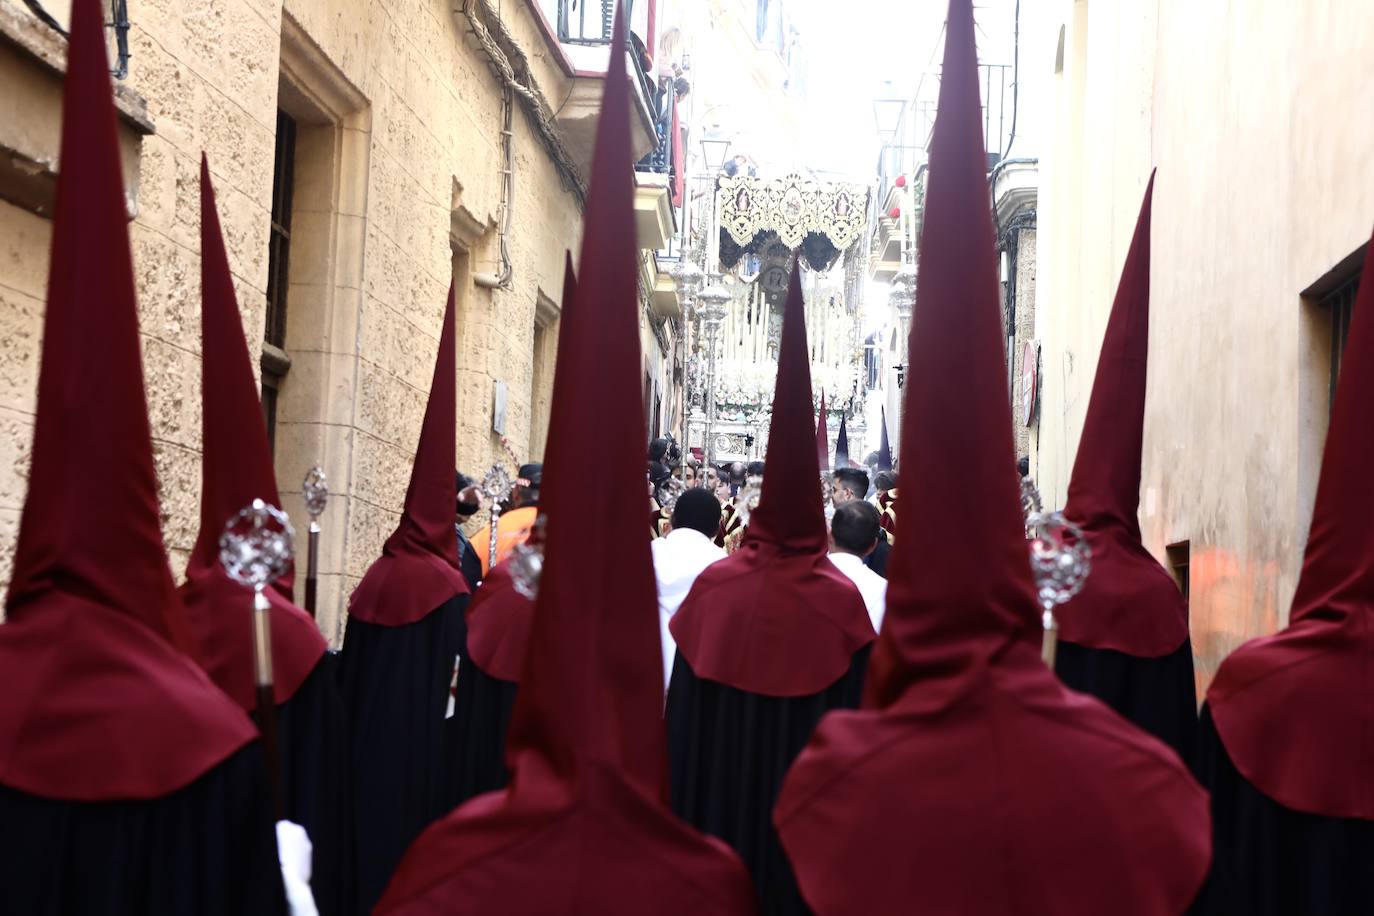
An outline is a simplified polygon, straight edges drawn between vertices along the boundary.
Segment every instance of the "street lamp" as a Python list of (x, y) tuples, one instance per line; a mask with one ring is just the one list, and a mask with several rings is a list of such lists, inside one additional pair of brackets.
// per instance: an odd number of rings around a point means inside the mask
[(729, 139), (720, 139), (702, 138), (701, 143), (703, 159), (708, 172), (717, 173), (723, 170), (731, 143)]
[(703, 324), (707, 336), (706, 394), (706, 413), (704, 443), (705, 464), (712, 467), (715, 450), (714, 429), (717, 409), (715, 385), (716, 379), (717, 344), (720, 328), (728, 313), (728, 305), (733, 296), (719, 282), (719, 275), (712, 274), (712, 283), (698, 294), (698, 314)]

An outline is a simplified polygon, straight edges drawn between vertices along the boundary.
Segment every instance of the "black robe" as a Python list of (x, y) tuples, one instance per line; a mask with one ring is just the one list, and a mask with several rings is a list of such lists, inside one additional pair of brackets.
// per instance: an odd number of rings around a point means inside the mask
[(1062, 681), (1072, 689), (1095, 696), (1131, 722), (1173, 748), (1185, 762), (1192, 759), (1192, 746), (1197, 726), (1196, 697), (1191, 640), (1187, 639), (1171, 654), (1156, 658), (1142, 658), (1107, 649), (1091, 649), (1061, 639), (1058, 644), (1054, 669)]
[(1216, 731), (1209, 709), (1204, 704), (1196, 746), (1194, 772), (1210, 793), (1213, 822), (1213, 860), (1210, 874), (1191, 912), (1203, 916), (1242, 914), (1246, 916), (1348, 916), (1374, 913), (1374, 821), (1309, 814), (1286, 808), (1260, 792), (1237, 771)]
[(687, 823), (726, 842), (738, 853), (753, 877), (762, 916), (778, 916), (809, 913), (800, 895), (793, 872), (772, 825), (772, 811), (787, 770), (809, 740), (821, 717), (830, 710), (857, 708), (860, 703), (870, 646), (855, 652), (850, 671), (825, 690), (805, 697), (777, 698), (748, 692), (697, 677), (680, 651), (675, 660), (667, 699), (666, 720), (673, 810)]
[(73, 802), (42, 798), (0, 785), (0, 913), (27, 916), (284, 916), (288, 912), (278, 860), (271, 798), (262, 748), (256, 741), (222, 761), (188, 786), (156, 799), (139, 801)]
[(445, 723), (446, 756), (454, 766), (449, 780), (446, 807), (450, 810), (477, 795), (504, 788), (508, 778), (505, 762), (505, 743), (518, 685), (484, 673), (467, 655), (467, 628), (465, 622), (461, 629), (460, 651), (456, 683), (453, 688), (452, 713)]
[(306, 829), (313, 847), (311, 888), (320, 916), (344, 916), (353, 912), (354, 855), (352, 821), (352, 788), (349, 776), (349, 751), (343, 702), (337, 683), (336, 654), (327, 652), (290, 698), (276, 707), (284, 816)]
[(446, 759), (445, 722), (452, 669), (460, 646), (467, 595), (454, 597), (415, 623), (395, 628), (349, 619), (338, 672), (350, 728), (356, 867), (356, 913), (370, 914), (406, 849), (429, 824), (447, 812), (448, 788), (452, 762)]

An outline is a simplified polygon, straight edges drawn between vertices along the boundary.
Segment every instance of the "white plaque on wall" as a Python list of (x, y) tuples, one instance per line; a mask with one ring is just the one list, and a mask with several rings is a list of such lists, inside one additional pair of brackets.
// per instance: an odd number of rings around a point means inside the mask
[(494, 383), (494, 397), (492, 427), (494, 432), (498, 435), (504, 436), (506, 432), (507, 400), (507, 387), (504, 382), (499, 380)]

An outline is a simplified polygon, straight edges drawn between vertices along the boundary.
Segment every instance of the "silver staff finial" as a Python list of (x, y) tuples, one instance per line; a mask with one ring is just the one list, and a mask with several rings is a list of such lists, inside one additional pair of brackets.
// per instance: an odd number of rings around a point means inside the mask
[(294, 531), (286, 514), (260, 499), (256, 500), (228, 521), (220, 540), (220, 561), (229, 576), (237, 582), (260, 592), (269, 584), (284, 575), (290, 568), (293, 558)]
[(323, 470), (319, 465), (315, 465), (306, 473), (302, 486), (302, 491), (307, 511), (313, 523), (317, 521), (325, 510), (330, 493), (328, 487), (327, 478)]
[(1091, 570), (1091, 549), (1081, 529), (1057, 512), (1048, 513), (1036, 512), (1027, 519), (1030, 560), (1042, 613), (1043, 632), (1042, 655), (1047, 665), (1054, 668), (1058, 629), (1053, 609), (1069, 601), (1081, 591)]

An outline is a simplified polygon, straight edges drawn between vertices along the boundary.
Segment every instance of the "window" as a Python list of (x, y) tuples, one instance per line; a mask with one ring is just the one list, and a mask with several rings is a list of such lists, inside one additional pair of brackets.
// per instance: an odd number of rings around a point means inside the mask
[(297, 131), (297, 122), (284, 111), (278, 110), (269, 245), (268, 276), (262, 364), (262, 403), (270, 446), (275, 450), (278, 396), (283, 381), (290, 367), (290, 359), (285, 350), (291, 231)]
[(611, 43), (614, 18), (614, 0), (559, 0), (557, 11), (558, 40), (565, 43), (602, 45)]
[(1344, 350), (1348, 339), (1354, 304), (1361, 274), (1357, 273), (1348, 278), (1321, 298), (1318, 303), (1329, 313), (1331, 327), (1330, 360), (1329, 403), (1333, 406)]
[(1182, 541), (1166, 547), (1166, 552), (1170, 570), (1186, 602), (1190, 599), (1190, 541)]

